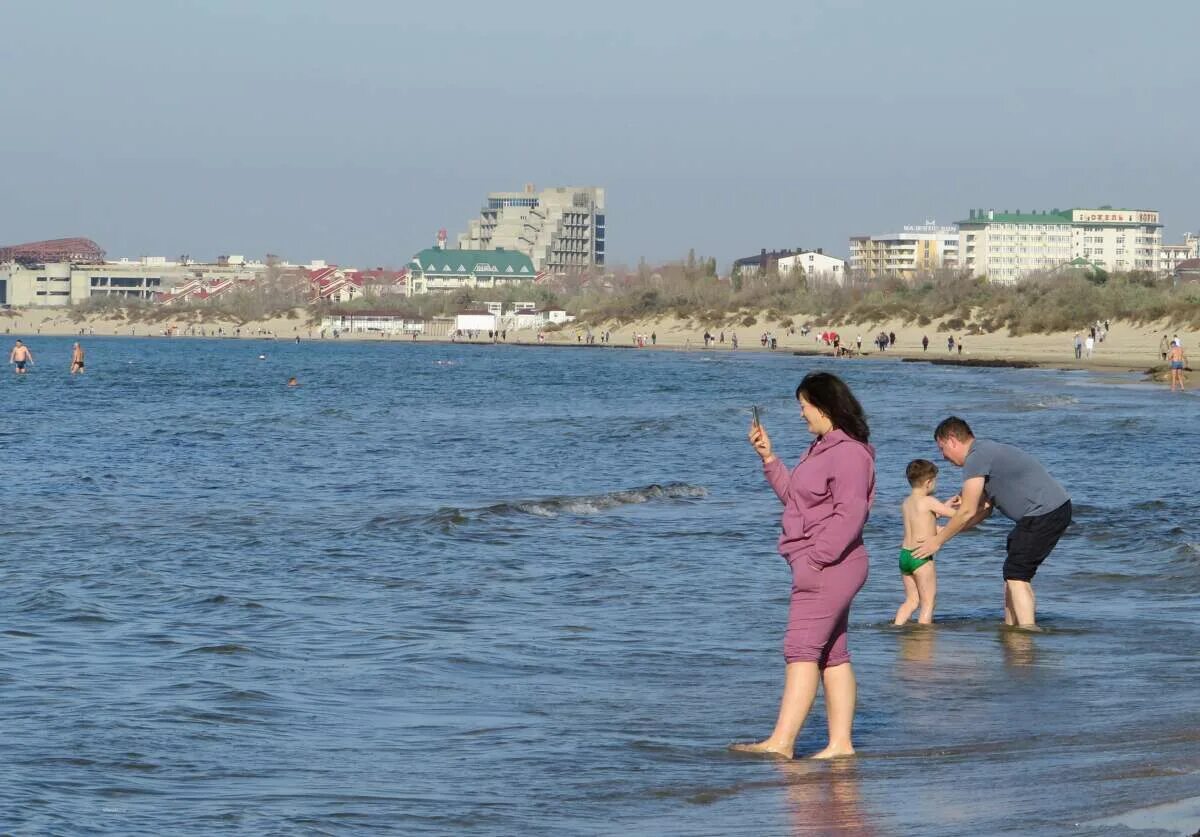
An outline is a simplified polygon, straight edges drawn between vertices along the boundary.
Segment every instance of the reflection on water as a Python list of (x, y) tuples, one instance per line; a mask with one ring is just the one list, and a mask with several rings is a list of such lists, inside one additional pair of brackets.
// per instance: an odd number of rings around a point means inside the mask
[(798, 837), (812, 837), (816, 835), (845, 835), (849, 837), (864, 837), (877, 833), (870, 826), (863, 805), (858, 765), (855, 759), (836, 759), (828, 762), (802, 761), (779, 763), (776, 768), (784, 778), (790, 827), (789, 834)]
[(898, 663), (907, 665), (912, 664), (924, 665), (934, 662), (934, 656), (938, 629), (936, 625), (923, 625), (907, 626), (899, 631), (898, 654)]
[(1003, 651), (1005, 664), (1011, 669), (1019, 669), (1031, 667), (1037, 665), (1037, 647), (1036, 638), (1039, 633), (1019, 628), (1004, 626), (999, 631), (999, 637)]

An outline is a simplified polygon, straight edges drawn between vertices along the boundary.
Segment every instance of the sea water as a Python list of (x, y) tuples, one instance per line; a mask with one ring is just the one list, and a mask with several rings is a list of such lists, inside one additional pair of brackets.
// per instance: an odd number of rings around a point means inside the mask
[[(1200, 791), (1200, 544), (1197, 401), (1122, 376), (804, 358), (783, 354), (374, 343), (90, 338), (85, 375), (68, 377), (70, 339), (28, 338), (37, 362), (28, 376), (0, 378), (4, 508), (0, 536), (0, 830), (22, 834), (306, 833), (491, 834), (1134, 834), (1139, 810), (1193, 810)], [(866, 407), (878, 456), (878, 496), (866, 532), (872, 574), (854, 604), (849, 638), (859, 685), (855, 759), (831, 763), (759, 761), (727, 752), (728, 743), (768, 735), (778, 706), (790, 575), (775, 550), (780, 509), (745, 438), (755, 403), (780, 455), (792, 464), (809, 442), (793, 394), (802, 375), (818, 368), (842, 374)], [(903, 594), (896, 564), (906, 462), (919, 456), (940, 462), (940, 496), (956, 492), (961, 472), (938, 457), (931, 430), (948, 413), (966, 417), (980, 436), (1015, 443), (1038, 457), (1072, 494), (1076, 521), (1036, 578), (1042, 635), (999, 629), (1005, 522), (998, 515), (940, 552), (937, 623), (930, 629), (889, 625)], [(820, 699), (798, 741), (799, 754), (824, 745), (825, 721)]]

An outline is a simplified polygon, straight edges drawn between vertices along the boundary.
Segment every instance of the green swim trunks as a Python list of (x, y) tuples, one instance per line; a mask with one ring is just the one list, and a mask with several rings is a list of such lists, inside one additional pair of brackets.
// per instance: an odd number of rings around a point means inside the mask
[(920, 559), (913, 557), (912, 550), (905, 548), (901, 548), (899, 558), (899, 567), (902, 574), (907, 575), (911, 575), (915, 570), (934, 559), (930, 558)]

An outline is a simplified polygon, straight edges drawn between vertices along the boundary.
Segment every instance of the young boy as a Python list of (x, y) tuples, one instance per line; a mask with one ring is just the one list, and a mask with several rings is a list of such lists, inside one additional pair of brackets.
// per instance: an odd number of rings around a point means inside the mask
[(954, 505), (941, 502), (934, 496), (938, 467), (928, 460), (918, 459), (909, 463), (906, 469), (906, 477), (912, 489), (910, 495), (901, 503), (904, 523), (904, 538), (898, 561), (906, 596), (895, 617), (895, 625), (905, 625), (916, 610), (920, 608), (918, 623), (931, 624), (936, 595), (937, 583), (933, 558), (917, 559), (911, 553), (921, 540), (932, 537), (938, 533), (937, 516), (952, 517), (955, 513)]

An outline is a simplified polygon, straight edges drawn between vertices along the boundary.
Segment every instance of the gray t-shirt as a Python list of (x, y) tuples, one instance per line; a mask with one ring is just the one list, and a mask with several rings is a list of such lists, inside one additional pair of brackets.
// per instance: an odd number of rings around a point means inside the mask
[(975, 439), (963, 465), (963, 480), (981, 476), (985, 478), (985, 493), (1003, 514), (1015, 521), (1028, 516), (1040, 516), (1056, 510), (1070, 499), (1065, 490), (1035, 458), (1013, 446), (984, 439)]

